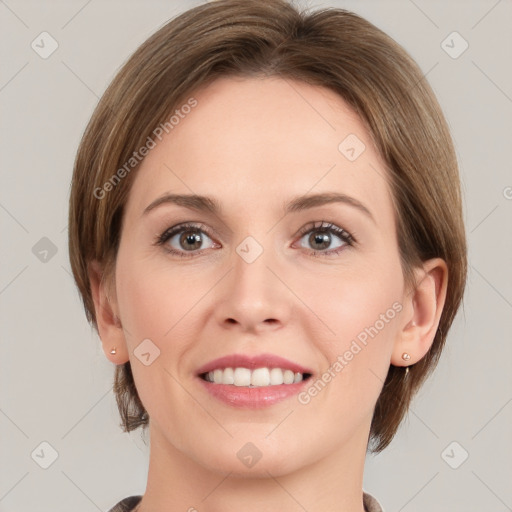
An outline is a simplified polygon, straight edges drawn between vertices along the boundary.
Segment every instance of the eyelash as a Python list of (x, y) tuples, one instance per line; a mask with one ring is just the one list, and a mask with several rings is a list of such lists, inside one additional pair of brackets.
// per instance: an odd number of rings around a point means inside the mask
[[(308, 224), (301, 229), (298, 234), (300, 239), (305, 235), (311, 232), (318, 232), (334, 234), (342, 240), (346, 244), (336, 249), (325, 251), (319, 251), (311, 250), (310, 254), (315, 257), (323, 256), (336, 255), (345, 249), (345, 246), (354, 246), (357, 242), (353, 235), (341, 228), (331, 223), (324, 221), (320, 221), (320, 223), (314, 222)], [(187, 231), (204, 232), (209, 238), (213, 238), (208, 229), (204, 224), (188, 223), (182, 223), (166, 230), (161, 234), (156, 237), (155, 245), (162, 246), (175, 235)], [(183, 251), (177, 251), (166, 246), (165, 249), (168, 253), (182, 257), (188, 258), (195, 257), (203, 251), (190, 252), (189, 254)]]

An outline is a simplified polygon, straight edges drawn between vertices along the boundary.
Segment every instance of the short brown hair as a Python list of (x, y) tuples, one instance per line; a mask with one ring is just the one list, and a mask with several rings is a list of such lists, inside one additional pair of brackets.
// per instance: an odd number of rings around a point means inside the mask
[[(88, 264), (96, 258), (104, 267), (104, 278), (113, 276), (123, 217), (123, 211), (137, 166), (112, 187), (106, 199), (98, 199), (98, 192), (148, 139), (155, 129), (195, 90), (222, 76), (273, 76), (294, 79), (333, 90), (351, 106), (365, 124), (387, 168), (396, 212), (396, 227), (405, 282), (413, 285), (412, 270), (428, 259), (440, 256), (448, 265), (447, 297), (433, 343), (427, 354), (412, 367), (407, 378), (402, 367), (391, 366), (374, 411), (369, 440), (373, 452), (380, 452), (391, 442), (415, 393), (437, 364), (448, 332), (463, 297), (467, 268), (466, 244), (457, 161), (448, 127), (435, 96), (416, 63), (400, 45), (368, 21), (349, 11), (331, 8), (308, 13), (283, 0), (216, 0), (188, 10), (165, 25), (141, 45), (120, 70), (100, 100), (82, 138), (75, 161), (70, 198), (69, 221), (69, 251), (72, 270), (89, 320), (98, 330), (88, 274)], [(148, 424), (148, 416), (138, 396), (130, 366), (129, 362), (116, 367), (114, 388), (124, 430), (129, 431)]]

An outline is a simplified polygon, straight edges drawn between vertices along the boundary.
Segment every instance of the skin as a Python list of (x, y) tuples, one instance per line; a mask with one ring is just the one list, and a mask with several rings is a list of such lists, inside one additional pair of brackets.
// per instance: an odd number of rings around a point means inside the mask
[[(126, 207), (112, 290), (100, 282), (101, 265), (93, 261), (90, 273), (100, 335), (106, 355), (116, 365), (130, 360), (139, 395), (150, 417), (151, 450), (147, 489), (137, 511), (199, 511), (328, 511), (363, 512), (362, 483), (368, 435), (373, 411), (390, 365), (412, 365), (426, 354), (435, 336), (446, 294), (447, 265), (436, 257), (417, 270), (417, 289), (406, 289), (399, 258), (394, 210), (383, 164), (363, 123), (334, 91), (280, 78), (222, 78), (193, 94), (199, 103), (146, 157), (137, 172)], [(365, 328), (372, 325), (397, 302), (403, 309), (307, 404), (299, 403), (296, 396), (262, 410), (237, 409), (210, 397), (195, 376), (198, 367), (215, 358), (233, 353), (275, 353), (312, 369), (317, 379)], [(181, 222), (202, 223), (210, 229), (192, 258), (173, 256), (154, 243), (156, 236)], [(335, 191), (354, 197), (370, 210), (374, 220), (349, 204), (334, 203), (283, 215), (282, 203), (299, 195)], [(167, 203), (143, 215), (144, 208), (164, 193), (212, 195), (223, 207), (219, 216)], [(301, 227), (325, 220), (351, 233), (358, 243), (329, 256), (321, 253), (345, 244), (334, 234), (324, 250), (312, 245), (311, 234), (298, 235)], [(352, 163), (337, 148), (348, 134), (355, 134), (367, 147)], [(133, 354), (138, 345), (147, 337), (160, 349), (160, 356), (147, 367)], [(249, 265), (235, 250), (250, 235), (263, 247), (263, 253)], [(249, 441), (263, 454), (251, 469), (242, 464), (236, 453)], [(177, 234), (167, 245), (190, 255)], [(404, 351), (411, 355), (409, 362), (402, 359)]]

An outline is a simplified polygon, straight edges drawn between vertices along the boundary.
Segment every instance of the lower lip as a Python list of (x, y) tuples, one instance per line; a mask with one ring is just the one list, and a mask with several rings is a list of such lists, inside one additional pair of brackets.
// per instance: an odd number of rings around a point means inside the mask
[(204, 387), (212, 396), (233, 407), (259, 409), (273, 405), (293, 396), (298, 394), (308, 382), (310, 378), (297, 383), (257, 387), (248, 387), (219, 384), (215, 384), (198, 377)]

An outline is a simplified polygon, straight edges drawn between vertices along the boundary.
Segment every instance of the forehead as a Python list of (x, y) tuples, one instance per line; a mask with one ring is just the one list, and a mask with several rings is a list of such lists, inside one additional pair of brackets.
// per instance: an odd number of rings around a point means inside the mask
[(230, 77), (219, 79), (190, 95), (197, 101), (197, 105), (180, 116), (179, 121), (148, 153), (137, 172), (130, 194), (129, 205), (142, 212), (148, 203), (163, 193), (201, 194), (218, 197), (223, 205), (228, 200), (234, 208), (241, 208), (250, 200), (258, 201), (264, 194), (267, 205), (273, 198), (293, 197), (311, 192), (337, 191), (356, 196), (368, 203), (387, 202), (388, 207), (390, 199), (383, 164), (363, 123), (346, 102), (332, 90), (293, 80), (280, 78), (250, 78)]

